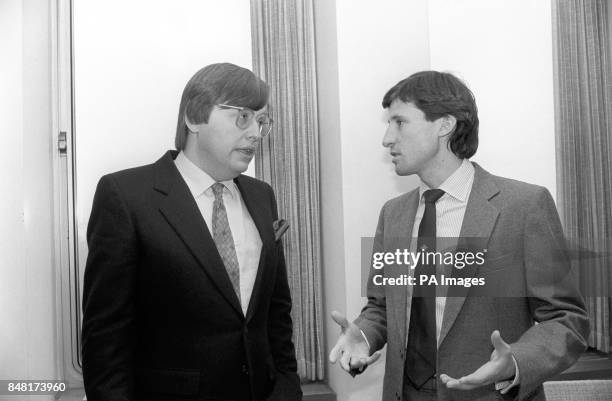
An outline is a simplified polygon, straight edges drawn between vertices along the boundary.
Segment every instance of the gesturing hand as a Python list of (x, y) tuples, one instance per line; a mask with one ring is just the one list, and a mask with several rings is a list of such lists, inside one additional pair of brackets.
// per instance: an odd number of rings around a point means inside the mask
[(492, 353), (489, 361), (472, 373), (457, 379), (452, 378), (445, 374), (440, 375), (441, 381), (449, 388), (453, 389), (468, 390), (509, 379), (515, 376), (515, 365), (512, 357), (510, 345), (503, 341), (498, 330), (495, 330), (491, 335), (491, 341), (494, 347), (494, 351)]
[(329, 354), (329, 361), (333, 364), (340, 358), (340, 367), (354, 377), (356, 374), (360, 373), (369, 365), (375, 362), (380, 356), (379, 350), (370, 356), (369, 353), (369, 348), (359, 328), (353, 323), (348, 322), (345, 316), (336, 311), (331, 311), (332, 318), (341, 328), (341, 334), (336, 344)]

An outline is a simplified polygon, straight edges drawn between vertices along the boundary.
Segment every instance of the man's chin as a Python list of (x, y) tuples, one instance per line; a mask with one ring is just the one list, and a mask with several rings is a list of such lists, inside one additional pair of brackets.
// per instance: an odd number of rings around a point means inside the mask
[(245, 172), (248, 168), (250, 163), (246, 161), (240, 161), (233, 164), (232, 169), (236, 174), (236, 176)]
[(395, 165), (395, 169), (394, 167), (395, 173), (399, 176), (407, 176), (415, 174), (416, 172), (411, 170), (411, 169), (402, 168), (402, 167)]

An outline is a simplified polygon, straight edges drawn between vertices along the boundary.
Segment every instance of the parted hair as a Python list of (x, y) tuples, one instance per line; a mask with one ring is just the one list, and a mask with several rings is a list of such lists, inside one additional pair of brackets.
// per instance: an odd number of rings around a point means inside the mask
[(474, 155), (478, 147), (478, 131), (479, 123), (477, 109), (474, 96), (470, 89), (460, 79), (449, 73), (434, 71), (420, 71), (401, 81), (387, 91), (383, 98), (382, 104), (383, 108), (388, 108), (394, 100), (400, 100), (406, 103), (412, 103), (423, 112), (427, 121), (433, 121), (445, 116), (453, 115), (456, 120), (456, 125), (447, 143), (451, 151), (459, 158), (469, 158)]
[(268, 85), (249, 70), (230, 63), (217, 63), (206, 66), (193, 75), (184, 88), (179, 109), (175, 142), (176, 150), (183, 150), (185, 146), (188, 130), (185, 119), (194, 124), (207, 123), (213, 106), (221, 103), (239, 107), (247, 107), (253, 110), (258, 110), (264, 107), (268, 102), (269, 90)]

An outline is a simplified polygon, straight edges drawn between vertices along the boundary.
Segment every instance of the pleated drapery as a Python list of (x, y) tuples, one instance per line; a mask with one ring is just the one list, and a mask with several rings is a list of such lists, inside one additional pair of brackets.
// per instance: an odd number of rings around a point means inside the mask
[(299, 376), (304, 380), (322, 380), (324, 373), (322, 295), (321, 273), (318, 123), (317, 114), (314, 29), (314, 12), (312, 0), (251, 0), (251, 18), (253, 70), (270, 85), (271, 93), (269, 105), (274, 124), (272, 133), (262, 141), (260, 152), (256, 160), (256, 176), (271, 184), (277, 194), (279, 214), (291, 224), (283, 240), (293, 302), (292, 314)]
[(588, 342), (590, 346), (604, 352), (610, 352), (610, 290), (612, 286), (611, 264), (612, 244), (612, 125), (612, 73), (610, 61), (611, 43), (608, 30), (608, 2), (596, 0), (556, 0), (553, 4), (555, 47), (555, 108), (558, 203), (566, 235), (570, 244), (577, 252), (573, 252), (573, 263), (578, 273), (581, 288), (585, 296), (592, 329)]

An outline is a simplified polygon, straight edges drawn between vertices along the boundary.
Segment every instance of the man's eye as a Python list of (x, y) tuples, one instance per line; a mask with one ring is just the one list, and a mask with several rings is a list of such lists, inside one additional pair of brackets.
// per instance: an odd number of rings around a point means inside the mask
[(405, 124), (407, 122), (400, 120), (395, 120), (395, 122), (398, 128), (402, 128)]
[(239, 117), (240, 119), (245, 121), (249, 119), (251, 114), (245, 111), (241, 111), (239, 114)]

